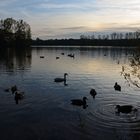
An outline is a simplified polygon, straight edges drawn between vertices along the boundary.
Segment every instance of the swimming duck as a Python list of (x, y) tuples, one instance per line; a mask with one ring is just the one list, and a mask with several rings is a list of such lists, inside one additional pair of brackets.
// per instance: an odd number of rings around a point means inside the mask
[(80, 106), (84, 105), (85, 107), (86, 103), (87, 97), (83, 97), (83, 100), (79, 99), (75, 99), (71, 100), (72, 103), (71, 104)]
[(69, 74), (65, 73), (64, 74), (64, 78), (56, 78), (55, 77), (54, 82), (66, 82), (66, 76)]
[(131, 105), (125, 105), (119, 106), (121, 105), (116, 105), (116, 108), (114, 108), (118, 110), (117, 111), (116, 113), (121, 113), (119, 112), (124, 113), (131, 113), (132, 111), (135, 112), (138, 110)]
[(11, 87), (12, 94), (16, 92), (17, 90), (17, 86), (15, 85)]
[(70, 57), (74, 58), (76, 56), (73, 54), (72, 53)]
[(59, 57), (56, 57), (56, 59), (59, 59)]
[(17, 105), (18, 103), (18, 101), (23, 99), (24, 97), (24, 92), (18, 91), (16, 91), (15, 94), (15, 100)]
[(24, 98), (24, 92), (18, 91), (16, 91), (15, 94), (15, 101), (16, 99), (20, 100)]
[(71, 54), (66, 55), (70, 57), (71, 57)]
[(117, 84), (117, 81), (114, 86), (114, 89), (120, 91), (121, 91), (121, 86)]
[(95, 90), (96, 89), (91, 89), (90, 91), (91, 97), (92, 95), (94, 99), (97, 93)]
[(40, 58), (44, 58), (44, 56), (40, 56)]
[(67, 56), (74, 58), (76, 56), (73, 54), (68, 54)]

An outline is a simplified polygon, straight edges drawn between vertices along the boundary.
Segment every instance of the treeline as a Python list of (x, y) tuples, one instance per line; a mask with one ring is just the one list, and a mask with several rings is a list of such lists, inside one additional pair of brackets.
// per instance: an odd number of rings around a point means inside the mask
[(0, 47), (4, 47), (6, 46), (10, 47), (15, 46), (20, 47), (29, 46), (31, 42), (31, 32), (30, 25), (26, 23), (26, 22), (22, 20), (18, 20), (18, 21), (12, 18), (7, 18), (3, 20), (2, 18), (0, 21)]
[(41, 40), (32, 40), (32, 45), (38, 45), (36, 46), (41, 45), (56, 46), (62, 46), (60, 45), (65, 46), (63, 45), (72, 46), (78, 46), (76, 45), (81, 46), (140, 46), (140, 40), (134, 40), (136, 39), (128, 40), (124, 39), (120, 40), (105, 40), (93, 39), (95, 40), (87, 39), (61, 39), (47, 40), (43, 40), (39, 39)]
[(32, 40), (32, 45), (77, 45), (84, 46), (88, 45), (93, 46), (140, 46), (140, 33), (138, 30), (137, 32), (121, 33), (115, 33), (115, 32), (110, 34), (104, 35), (94, 35), (94, 34), (90, 36), (82, 35), (81, 34), (80, 39), (54, 39), (46, 40), (42, 40), (38, 38), (36, 40)]
[(123, 40), (121, 39), (130, 40), (136, 40), (140, 39), (140, 31), (135, 31), (137, 32), (129, 32), (123, 33), (115, 32), (108, 34), (98, 34), (98, 35), (93, 33), (90, 37), (90, 35), (82, 35), (81, 34), (80, 39), (88, 39), (95, 40), (93, 39), (104, 40)]

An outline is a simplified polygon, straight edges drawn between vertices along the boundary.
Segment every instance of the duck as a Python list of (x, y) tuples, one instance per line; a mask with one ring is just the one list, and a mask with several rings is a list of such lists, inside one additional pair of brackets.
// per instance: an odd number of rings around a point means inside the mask
[(64, 74), (64, 78), (56, 78), (55, 77), (54, 82), (66, 82), (66, 76), (69, 74), (65, 73)]
[(95, 89), (91, 89), (90, 91), (90, 95), (93, 96), (94, 99), (97, 94), (97, 91), (96, 93)]
[(68, 54), (67, 56), (71, 57), (72, 54)]
[(56, 59), (59, 59), (61, 57), (56, 57)]
[(121, 91), (121, 86), (116, 82), (114, 86), (114, 89), (120, 91)]
[(24, 92), (18, 91), (16, 91), (15, 94), (15, 100), (17, 105), (18, 103), (18, 101), (23, 99), (24, 97)]
[(40, 56), (40, 58), (44, 58), (44, 56)]
[(16, 92), (17, 90), (17, 86), (15, 85), (11, 87), (11, 90), (12, 94)]
[(115, 113), (121, 113), (119, 112), (123, 113), (127, 113), (125, 114), (130, 113), (133, 112), (131, 111), (135, 112), (138, 110), (131, 105), (125, 105), (119, 106), (121, 105), (116, 105), (115, 109), (117, 109), (117, 112)]
[(24, 98), (24, 92), (18, 91), (16, 91), (15, 94), (15, 101), (16, 99), (20, 100)]
[(76, 56), (73, 54), (72, 53), (70, 57), (74, 58)]
[(82, 99), (75, 99), (71, 100), (71, 104), (74, 105), (80, 106), (84, 106), (88, 103), (86, 103), (87, 97), (83, 97), (83, 101)]
[(68, 54), (67, 56), (74, 58), (76, 56), (73, 54)]

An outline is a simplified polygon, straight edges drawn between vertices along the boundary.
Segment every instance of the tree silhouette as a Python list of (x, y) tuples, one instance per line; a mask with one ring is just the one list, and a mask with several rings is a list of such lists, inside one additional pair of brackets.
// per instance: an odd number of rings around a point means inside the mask
[(11, 18), (6, 18), (8, 19), (0, 20), (0, 45), (3, 46), (26, 46), (30, 44), (31, 40), (31, 30), (29, 24), (28, 24), (22, 20), (16, 21), (15, 19)]

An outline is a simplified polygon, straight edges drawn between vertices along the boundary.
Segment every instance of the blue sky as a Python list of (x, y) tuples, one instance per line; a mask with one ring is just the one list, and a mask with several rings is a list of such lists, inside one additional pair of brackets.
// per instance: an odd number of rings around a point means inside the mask
[(140, 29), (140, 0), (70, 0), (72, 1), (64, 0), (23, 0), (25, 1), (19, 0), (0, 0), (0, 19), (4, 19), (8, 17), (12, 17), (15, 19), (22, 19), (31, 25), (33, 39), (34, 38), (38, 37), (43, 39), (58, 38), (78, 38), (82, 34), (91, 34), (95, 32), (103, 33), (104, 32), (111, 32), (115, 31), (118, 32), (135, 31)]

